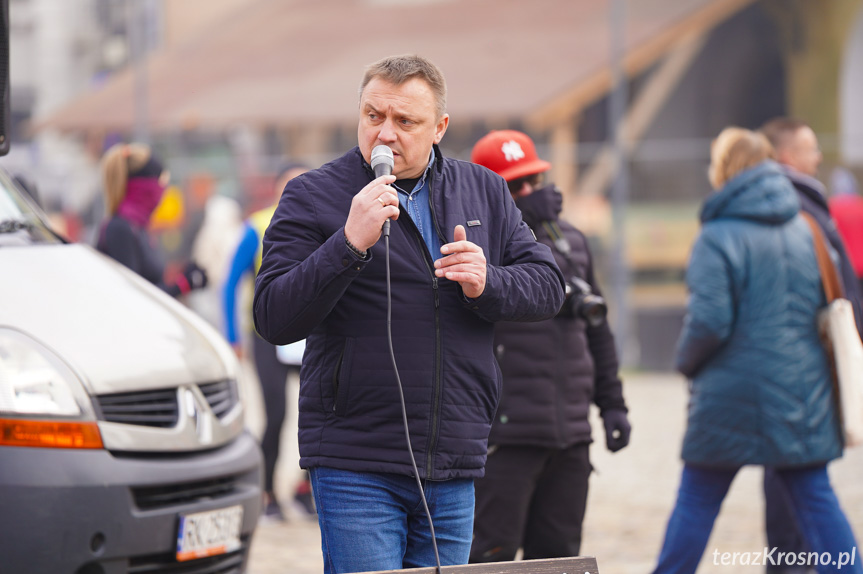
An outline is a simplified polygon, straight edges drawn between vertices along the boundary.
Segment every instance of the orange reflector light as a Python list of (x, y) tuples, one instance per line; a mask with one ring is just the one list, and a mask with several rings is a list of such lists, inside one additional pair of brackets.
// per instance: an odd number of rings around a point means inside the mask
[(97, 424), (93, 422), (36, 421), (17, 419), (0, 419), (0, 446), (36, 447), (86, 449), (102, 449), (103, 445)]

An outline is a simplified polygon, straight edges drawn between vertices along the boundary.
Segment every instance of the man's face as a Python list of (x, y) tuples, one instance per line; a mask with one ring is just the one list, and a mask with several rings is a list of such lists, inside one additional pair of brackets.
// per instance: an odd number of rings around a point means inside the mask
[(531, 194), (540, 187), (544, 178), (544, 173), (532, 174), (508, 181), (507, 184), (513, 199), (516, 199), (527, 196)]
[(358, 143), (364, 159), (370, 163), (372, 148), (382, 144), (391, 147), (394, 157), (393, 174), (399, 179), (419, 178), (428, 164), (432, 145), (440, 142), (448, 125), (448, 115), (437, 117), (434, 93), (423, 79), (413, 78), (399, 85), (374, 77), (364, 88), (360, 101), (360, 115), (358, 129)]
[(784, 147), (777, 152), (778, 160), (797, 171), (814, 177), (822, 160), (822, 156), (817, 139), (812, 129), (808, 127), (802, 127), (794, 132)]

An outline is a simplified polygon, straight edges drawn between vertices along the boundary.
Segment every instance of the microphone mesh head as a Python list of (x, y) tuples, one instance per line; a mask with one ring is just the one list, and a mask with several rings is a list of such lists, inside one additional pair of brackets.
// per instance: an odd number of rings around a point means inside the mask
[(379, 145), (372, 149), (370, 164), (373, 170), (377, 165), (386, 164), (393, 168), (394, 164), (393, 152), (387, 145)]

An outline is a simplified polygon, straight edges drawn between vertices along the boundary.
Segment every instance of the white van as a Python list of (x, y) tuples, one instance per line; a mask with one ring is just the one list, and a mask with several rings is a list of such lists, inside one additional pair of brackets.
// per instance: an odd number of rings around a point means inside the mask
[(245, 570), (250, 543), (262, 507), (261, 456), (256, 440), (244, 429), (243, 408), (238, 392), (238, 363), (226, 342), (206, 322), (136, 274), (85, 245), (68, 243), (54, 233), (40, 209), (0, 170), (0, 518), (0, 572), (92, 574), (138, 573), (240, 573)]

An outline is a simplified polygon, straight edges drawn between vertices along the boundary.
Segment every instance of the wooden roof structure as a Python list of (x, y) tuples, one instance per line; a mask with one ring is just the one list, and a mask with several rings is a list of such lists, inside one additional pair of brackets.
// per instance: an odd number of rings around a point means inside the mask
[[(458, 122), (523, 120), (536, 129), (548, 129), (605, 95), (612, 84), (610, 61), (609, 0), (249, 0), (196, 33), (150, 56), (147, 66), (149, 128), (154, 131), (192, 127), (219, 129), (239, 124), (282, 127), (316, 125), (326, 127), (355, 125), (359, 83), (366, 65), (388, 55), (414, 52), (427, 57), (442, 69), (448, 82), (448, 112)], [(626, 7), (626, 40), (624, 66), (628, 75), (640, 73), (670, 54), (684, 42), (700, 37), (753, 0), (629, 0)], [(45, 117), (35, 118), (36, 128), (75, 131), (131, 130), (135, 123), (134, 70), (127, 70)]]

